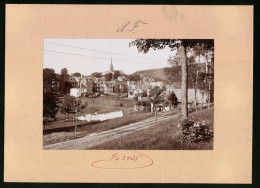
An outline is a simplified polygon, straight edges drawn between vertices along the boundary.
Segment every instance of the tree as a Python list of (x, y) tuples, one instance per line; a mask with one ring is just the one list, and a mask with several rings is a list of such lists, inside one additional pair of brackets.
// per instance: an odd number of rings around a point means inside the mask
[(208, 91), (208, 85), (206, 81), (207, 78), (206, 77), (207, 74), (203, 72), (201, 73), (199, 73), (198, 76), (197, 88), (199, 89), (202, 95), (202, 103), (201, 101), (202, 105), (201, 108), (203, 108), (204, 97), (206, 93), (207, 95)]
[(194, 102), (195, 108), (197, 111), (197, 79), (199, 70), (199, 66), (197, 62), (196, 64), (195, 57), (195, 55), (194, 57), (193, 55), (188, 58), (188, 85), (191, 85), (192, 89), (193, 87), (194, 93)]
[(98, 72), (94, 72), (90, 75), (93, 77), (100, 78), (102, 77), (102, 73)]
[(177, 101), (178, 101), (177, 97), (174, 92), (172, 93), (171, 93), (167, 96), (167, 100), (171, 102), (172, 105), (177, 105)]
[(206, 44), (209, 46), (214, 46), (214, 40), (210, 39), (137, 39), (130, 42), (129, 46), (133, 46), (132, 45), (136, 46), (139, 52), (147, 53), (150, 49), (156, 50), (157, 49), (163, 49), (167, 46), (172, 50), (170, 51), (176, 50), (178, 47), (181, 58), (182, 82), (181, 86), (182, 92), (182, 121), (188, 118), (187, 94), (187, 75), (188, 77), (187, 70), (187, 53), (186, 53), (189, 49), (194, 47), (197, 44)]
[(111, 81), (113, 76), (113, 74), (111, 73), (107, 73), (109, 74), (105, 74), (105, 77), (106, 81)]
[(54, 94), (49, 92), (50, 93), (44, 93), (43, 96), (43, 122), (45, 126), (45, 123), (49, 121), (49, 119), (55, 119), (57, 113), (59, 109), (59, 101), (55, 96)]
[(65, 68), (64, 67), (61, 71), (60, 78), (60, 92), (61, 94), (65, 94), (69, 93), (70, 88), (72, 88), (72, 86), (70, 82), (68, 82), (69, 78), (68, 70)]
[(60, 76), (61, 80), (65, 81), (69, 79), (69, 77), (68, 70), (65, 68), (61, 69), (61, 71)]
[(129, 81), (140, 81), (141, 78), (139, 74), (132, 74), (128, 76)]
[(165, 97), (164, 94), (161, 89), (158, 86), (154, 87), (151, 91), (151, 95), (150, 99), (151, 103), (155, 106), (155, 123), (157, 119), (157, 108), (158, 104), (159, 104), (165, 101)]
[(213, 85), (214, 81), (213, 79), (214, 75), (214, 46), (211, 46), (207, 44), (196, 44), (193, 50), (195, 55), (197, 55), (199, 58), (199, 63), (201, 62), (201, 58), (204, 58), (205, 62), (205, 77), (203, 81), (207, 82), (208, 88), (206, 92), (204, 87), (204, 86), (202, 87), (202, 85), (205, 85), (204, 83), (200, 83), (200, 87), (204, 89), (201, 89), (203, 93), (207, 92), (208, 96), (208, 108), (209, 106), (211, 101), (211, 97), (213, 97), (212, 93), (214, 93), (214, 89)]
[(53, 69), (52, 69), (47, 68), (43, 69), (43, 92), (45, 93), (50, 92), (52, 93), (58, 89), (59, 83), (58, 76)]
[(69, 81), (65, 81), (62, 86), (62, 88), (61, 92), (66, 95), (67, 94), (70, 92), (70, 88), (72, 88), (73, 87), (71, 83)]
[(121, 75), (120, 71), (114, 71), (114, 79), (117, 79), (120, 75), (121, 77)]
[(62, 113), (64, 114), (67, 113), (68, 117), (69, 120), (69, 114), (73, 113), (80, 112), (87, 106), (87, 103), (83, 104), (82, 103), (81, 99), (78, 99), (73, 96), (65, 96), (65, 97), (60, 107), (61, 114)]
[(178, 83), (179, 86), (181, 83), (181, 55), (179, 51), (179, 49), (177, 49), (177, 52), (175, 56), (170, 56), (168, 59), (168, 61), (171, 66), (172, 67), (166, 67), (164, 70), (165, 73), (169, 81), (172, 82)]

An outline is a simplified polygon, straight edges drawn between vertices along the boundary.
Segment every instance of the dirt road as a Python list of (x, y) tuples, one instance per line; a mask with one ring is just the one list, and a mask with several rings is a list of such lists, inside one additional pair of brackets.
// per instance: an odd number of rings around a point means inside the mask
[[(139, 122), (133, 123), (128, 125), (113, 129), (97, 133), (92, 133), (84, 137), (77, 139), (49, 145), (42, 147), (46, 150), (82, 150), (87, 149), (91, 147), (96, 146), (114, 139), (134, 132), (151, 127), (156, 125), (155, 123), (155, 119), (154, 117)], [(177, 117), (179, 115), (161, 115), (157, 117), (157, 123), (170, 120)]]

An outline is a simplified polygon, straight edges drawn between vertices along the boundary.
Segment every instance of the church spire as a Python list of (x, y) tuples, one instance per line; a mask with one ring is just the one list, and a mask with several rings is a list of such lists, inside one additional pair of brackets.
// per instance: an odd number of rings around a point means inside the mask
[(109, 71), (113, 72), (114, 68), (113, 70), (112, 58), (111, 56), (111, 62)]

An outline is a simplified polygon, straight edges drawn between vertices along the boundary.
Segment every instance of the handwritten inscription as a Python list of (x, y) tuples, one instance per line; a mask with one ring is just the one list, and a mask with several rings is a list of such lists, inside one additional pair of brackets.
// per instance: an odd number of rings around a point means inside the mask
[(115, 161), (120, 160), (128, 160), (137, 161), (138, 159), (139, 158), (143, 156), (144, 155), (134, 155), (130, 156), (132, 155), (128, 156), (127, 155), (119, 156), (118, 153), (114, 153), (116, 154), (113, 154), (111, 158), (110, 157), (109, 161), (113, 160), (117, 160)]
[(121, 152), (117, 152), (113, 153), (107, 157), (103, 160), (99, 160), (95, 161), (92, 163), (92, 167), (104, 169), (130, 169), (145, 168), (150, 166), (153, 165), (153, 161), (151, 158), (144, 154), (140, 152), (134, 151), (119, 151)]
[(139, 27), (144, 24), (148, 24), (143, 21), (139, 20), (140, 21), (137, 21), (133, 23), (132, 24), (129, 20), (126, 24), (124, 24), (121, 26), (117, 28), (117, 32), (122, 32), (126, 31), (134, 33), (135, 29), (138, 27)]

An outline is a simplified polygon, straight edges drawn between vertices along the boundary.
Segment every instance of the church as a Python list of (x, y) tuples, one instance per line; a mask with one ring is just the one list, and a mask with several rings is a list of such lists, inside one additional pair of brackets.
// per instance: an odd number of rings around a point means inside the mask
[(109, 71), (106, 71), (102, 73), (103, 76), (107, 74), (112, 73), (112, 80), (114, 80), (114, 75), (116, 71), (119, 71), (121, 75), (124, 74), (122, 70), (114, 70), (113, 61), (112, 63), (112, 59), (111, 57), (111, 62), (109, 67)]

